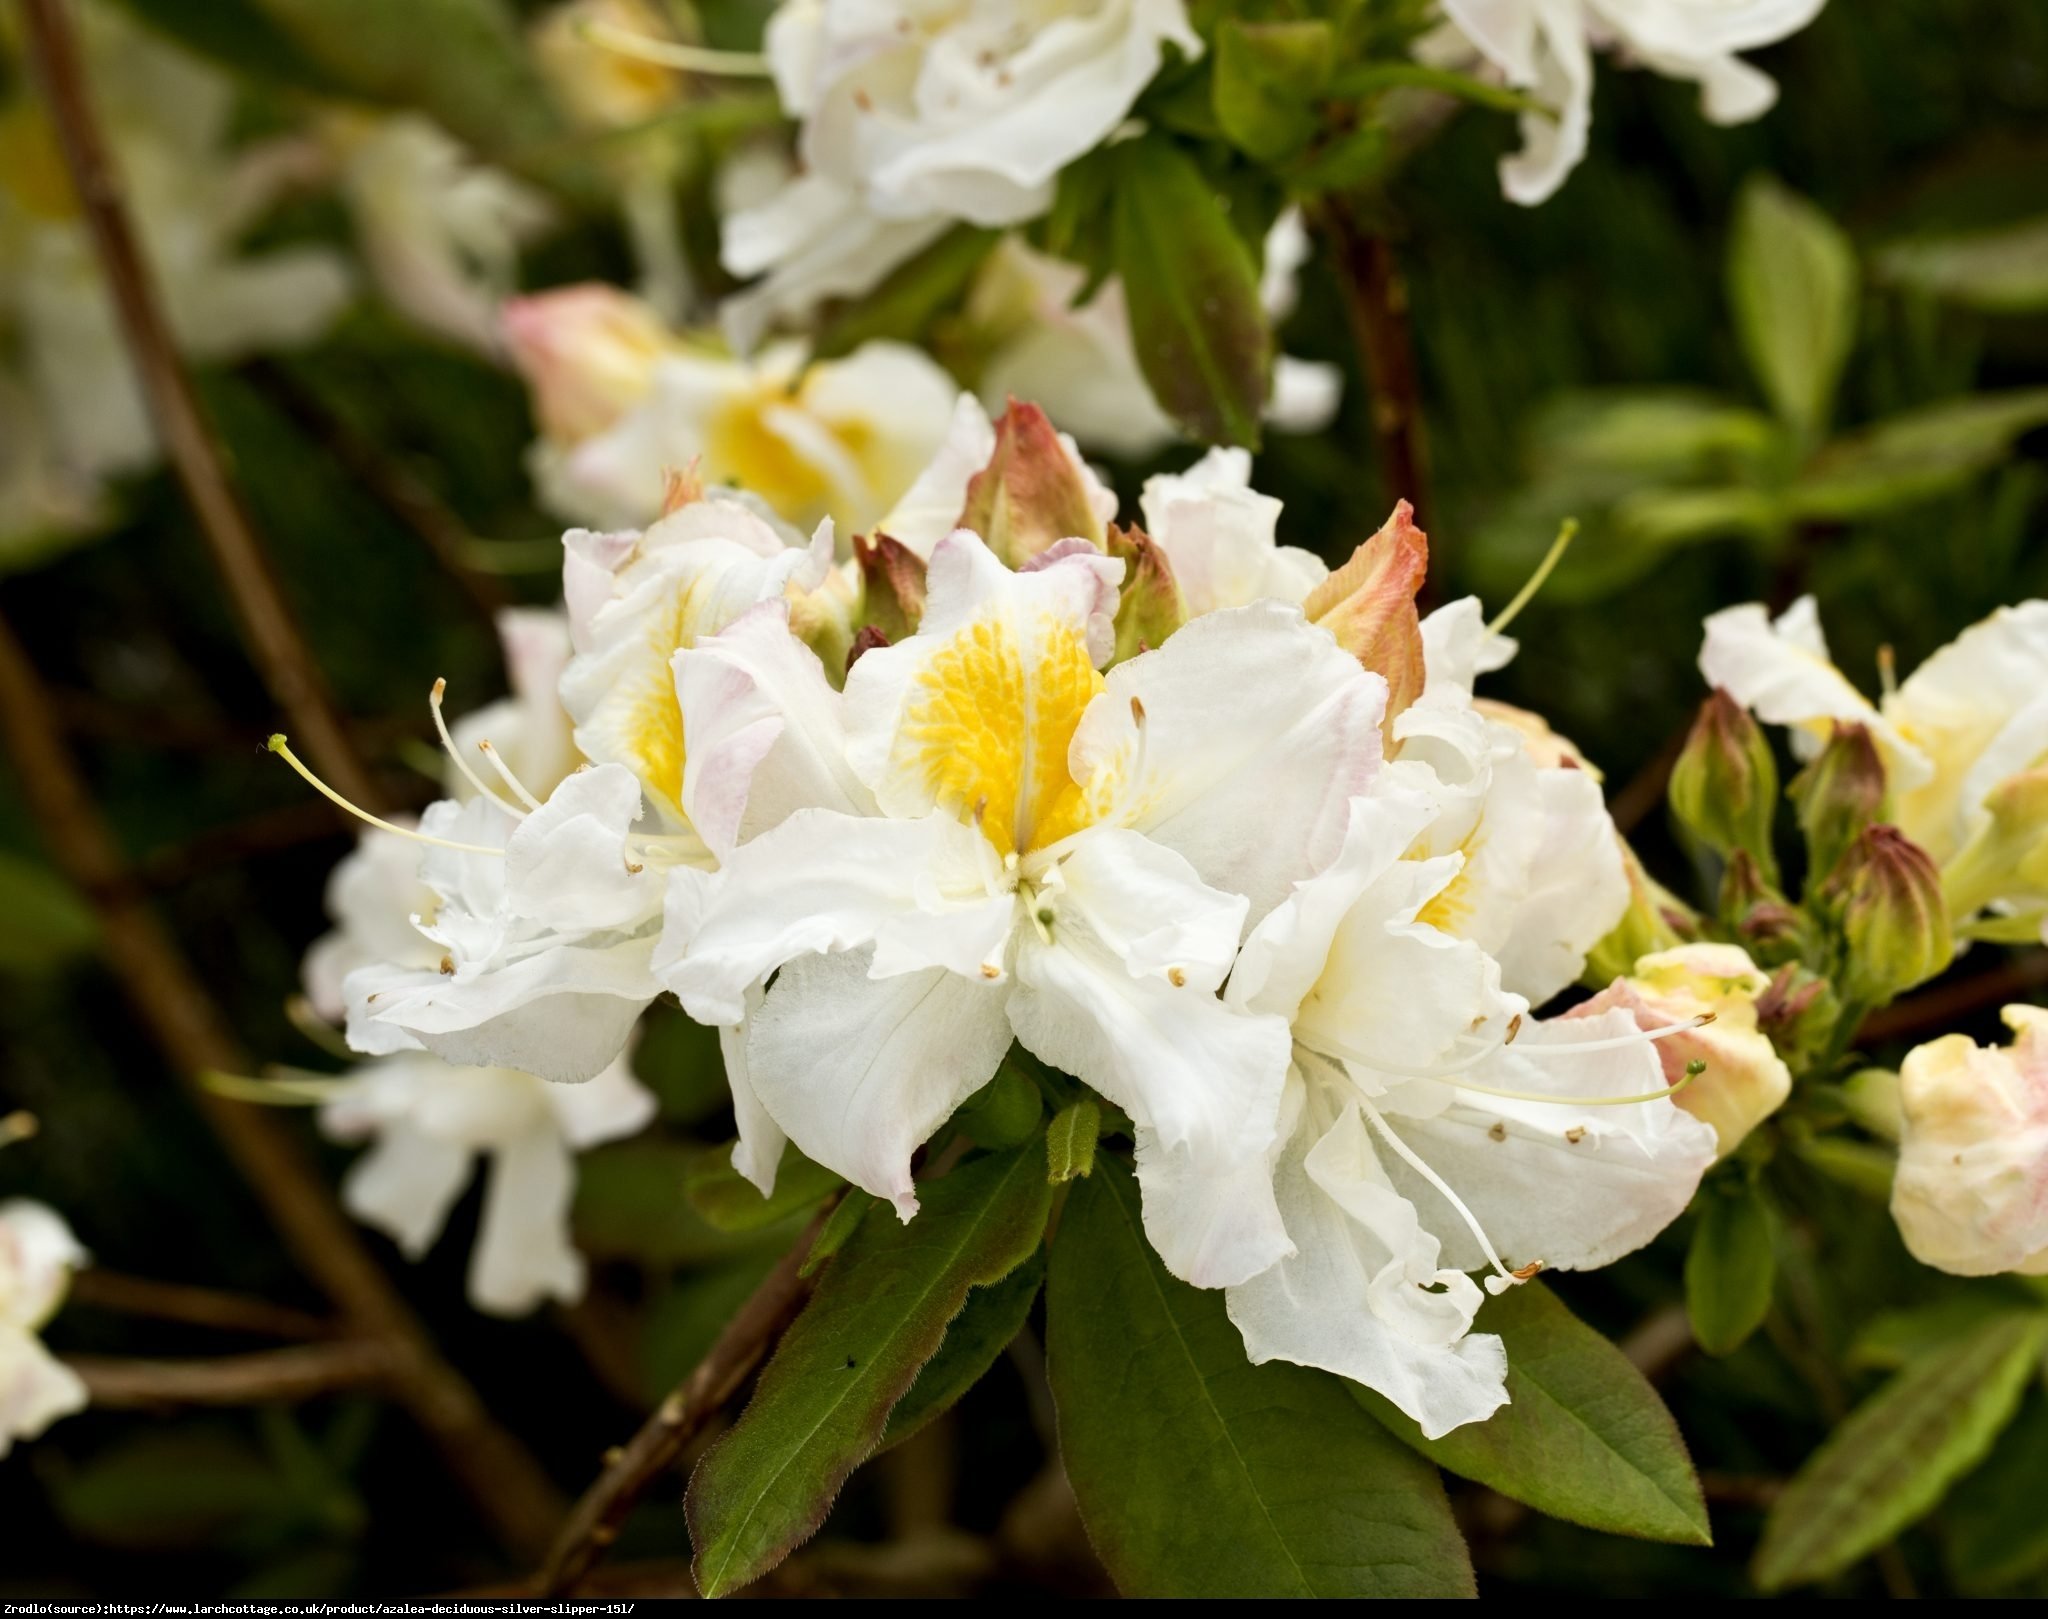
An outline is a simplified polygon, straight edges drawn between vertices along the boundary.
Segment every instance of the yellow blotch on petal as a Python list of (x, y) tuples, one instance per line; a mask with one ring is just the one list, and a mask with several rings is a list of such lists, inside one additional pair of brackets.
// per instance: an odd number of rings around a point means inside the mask
[(1010, 624), (986, 617), (959, 630), (931, 656), (915, 682), (901, 737), (911, 765), (940, 804), (978, 817), (984, 833), (1000, 854), (1020, 853), (1055, 842), (1091, 819), (1084, 797), (1068, 771), (1068, 749), (1083, 712), (1104, 685), (1080, 637), (1062, 623), (1042, 621), (1030, 649), (1022, 648)]

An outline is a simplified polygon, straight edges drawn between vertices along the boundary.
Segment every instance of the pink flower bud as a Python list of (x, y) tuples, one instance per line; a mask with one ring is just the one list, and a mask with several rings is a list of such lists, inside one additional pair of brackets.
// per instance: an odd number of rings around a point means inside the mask
[(531, 391), (534, 411), (545, 436), (560, 443), (575, 444), (605, 430), (649, 394), (657, 362), (673, 344), (666, 326), (649, 306), (616, 288), (600, 283), (585, 283), (506, 301), (500, 314), (504, 335), (514, 363)]

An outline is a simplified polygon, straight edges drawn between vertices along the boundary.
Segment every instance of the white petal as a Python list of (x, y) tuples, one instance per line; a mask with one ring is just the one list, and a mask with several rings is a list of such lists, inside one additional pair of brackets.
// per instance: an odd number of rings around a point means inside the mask
[(941, 811), (918, 820), (894, 821), (805, 809), (737, 849), (717, 874), (680, 870), (672, 874), (665, 928), (656, 963), (662, 981), (700, 1022), (728, 1024), (741, 1020), (746, 990), (798, 956), (876, 945), (875, 971), (884, 974), (937, 966), (978, 978), (983, 964), (996, 960), (1012, 924), (1013, 901), (1007, 892), (991, 892), (991, 854), (979, 833)]
[(628, 1062), (623, 1056), (596, 1076), (578, 1085), (547, 1085), (546, 1097), (562, 1135), (570, 1147), (579, 1149), (635, 1135), (654, 1119), (658, 1109), (655, 1097), (634, 1078)]
[(88, 1402), (87, 1388), (77, 1374), (54, 1358), (30, 1330), (0, 1323), (0, 1458), (7, 1454), (14, 1439), (35, 1439), (56, 1419), (84, 1408)]
[(1074, 733), (1069, 768), (1101, 820), (1136, 828), (1188, 858), (1205, 883), (1249, 897), (1254, 921), (1285, 897), (1292, 883), (1325, 865), (1341, 844), (1352, 798), (1364, 789), (1380, 763), (1380, 723), (1387, 687), (1290, 606), (1268, 602), (1208, 615), (1187, 624), (1160, 648), (1117, 665)]
[(38, 1328), (59, 1308), (72, 1272), (89, 1263), (89, 1256), (61, 1215), (46, 1205), (27, 1199), (12, 1199), (0, 1204), (0, 1322), (31, 1329)]
[(1010, 1042), (1003, 1011), (1005, 987), (935, 969), (875, 979), (868, 950), (801, 958), (784, 967), (750, 1024), (747, 1049), (748, 1079), (762, 1106), (809, 1157), (893, 1205), (906, 1222), (918, 1208), (910, 1165), (911, 1155), (956, 1108), (993, 1076)]
[(661, 906), (660, 879), (646, 870), (637, 870), (626, 849), (626, 834), (641, 811), (641, 789), (631, 773), (618, 765), (602, 765), (568, 776), (544, 804), (519, 823), (507, 843), (504, 862), (507, 900), (519, 917), (540, 927), (567, 932), (629, 928), (650, 916)]
[(468, 1182), (473, 1156), (467, 1147), (428, 1135), (409, 1126), (397, 1125), (385, 1130), (370, 1149), (349, 1169), (342, 1186), (344, 1205), (353, 1217), (389, 1235), (409, 1258), (418, 1259), (438, 1237), (448, 1213)]
[(573, 1303), (583, 1291), (584, 1263), (569, 1239), (569, 1218), (575, 1183), (574, 1160), (560, 1136), (549, 1129), (521, 1136), (492, 1154), (480, 1225), (469, 1268), (468, 1293), (475, 1307), (499, 1315), (523, 1315), (549, 1299)]
[(987, 412), (972, 394), (962, 393), (957, 400), (952, 423), (936, 455), (877, 526), (877, 531), (901, 543), (922, 559), (929, 559), (936, 545), (954, 531), (965, 506), (967, 484), (991, 459), (995, 446), (995, 430)]
[(746, 1022), (718, 1028), (721, 1054), (735, 1113), (737, 1136), (731, 1160), (735, 1169), (766, 1197), (772, 1195), (788, 1136), (763, 1105), (753, 1085), (746, 1051), (752, 1023), (765, 999), (765, 985), (755, 985), (748, 990), (744, 1008)]
[(1535, 771), (1542, 837), (1531, 874), (1506, 935), (1494, 948), (1504, 987), (1538, 1007), (1579, 978), (1589, 951), (1621, 920), (1630, 898), (1619, 841), (1598, 783), (1582, 769), (1564, 768)]

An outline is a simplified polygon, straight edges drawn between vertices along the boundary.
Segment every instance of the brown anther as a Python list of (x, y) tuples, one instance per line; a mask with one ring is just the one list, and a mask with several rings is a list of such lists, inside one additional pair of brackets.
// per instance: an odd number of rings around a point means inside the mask
[(853, 99), (856, 106), (863, 112), (871, 112), (875, 109), (871, 95), (864, 89), (858, 88), (854, 91)]
[(1575, 1145), (1584, 1138), (1587, 1132), (1585, 1126), (1575, 1126), (1565, 1131), (1565, 1139), (1570, 1143)]
[(1001, 977), (1001, 969), (994, 964), (984, 963), (980, 969), (981, 976), (986, 980), (995, 980)]
[(1176, 988), (1185, 987), (1187, 981), (1186, 972), (1180, 967), (1176, 966), (1169, 969), (1167, 976), (1171, 984)]
[(1517, 1014), (1509, 1023), (1503, 1044), (1511, 1044), (1517, 1037), (1524, 1021), (1522, 1014)]
[(981, 824), (985, 816), (988, 806), (988, 797), (984, 794), (978, 798), (973, 808), (972, 817), (977, 825)]
[(1488, 1133), (1491, 1140), (1498, 1142), (1504, 1142), (1507, 1138), (1507, 1133), (1504, 1122), (1496, 1121), (1491, 1127)]
[(1146, 723), (1146, 711), (1142, 702), (1135, 694), (1130, 700), (1130, 709), (1134, 722), (1141, 727)]
[(451, 956), (446, 954), (441, 957), (438, 967), (440, 973), (444, 976), (451, 976), (455, 974), (456, 968)]
[(1710, 1011), (1699, 1015), (1694, 1021), (1692, 1026), (1696, 1028), (1704, 1027), (1716, 1021), (1719, 1014)]
[(447, 684), (446, 679), (437, 677), (433, 683), (432, 690), (432, 699), (438, 702), (444, 697)]
[(1519, 1282), (1525, 1282), (1533, 1278), (1545, 1268), (1545, 1262), (1539, 1259), (1531, 1262), (1523, 1266), (1512, 1269), (1509, 1273)]
[(636, 875), (644, 870), (644, 864), (636, 862), (630, 861), (625, 861), (625, 868), (628, 874)]

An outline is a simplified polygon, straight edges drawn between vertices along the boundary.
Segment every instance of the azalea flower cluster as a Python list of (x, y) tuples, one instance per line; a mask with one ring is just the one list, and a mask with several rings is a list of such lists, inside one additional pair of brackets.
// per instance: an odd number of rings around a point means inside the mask
[[(1537, 1019), (1629, 904), (1623, 854), (1593, 771), (1537, 718), (1474, 697), (1475, 680), (1514, 654), (1470, 599), (1418, 615), (1428, 547), (1403, 506), (1338, 572), (1278, 540), (1279, 503), (1249, 487), (1249, 457), (1223, 450), (1146, 485), (1138, 528), (1038, 410), (1014, 404), (998, 424), (963, 396), (939, 455), (844, 560), (828, 518), (806, 536), (746, 497), (675, 478), (665, 515), (642, 532), (571, 531), (565, 542), (566, 657), (557, 686), (572, 748), (543, 696), (450, 735), (466, 791), (366, 844), (334, 885), (343, 930), (314, 953), (310, 989), (372, 1062), (328, 1108), (331, 1128), (382, 1136), (351, 1177), (350, 1202), (416, 1248), (430, 1238), (477, 1149), (498, 1160), (473, 1279), (477, 1294), (517, 1308), (498, 1276), (519, 1204), (528, 1249), (550, 1256), (521, 1299), (569, 1290), (560, 1244), (533, 1236), (561, 1207), (568, 1147), (638, 1125), (622, 1065), (640, 1015), (664, 990), (719, 1032), (739, 1127), (734, 1166), (767, 1194), (788, 1144), (914, 1219), (916, 1152), (1020, 1050), (1118, 1108), (1134, 1145), (1149, 1237), (1176, 1275), (1226, 1294), (1250, 1356), (1320, 1366), (1377, 1387), (1433, 1434), (1483, 1417), (1506, 1399), (1500, 1341), (1468, 1331), (1483, 1297), (1547, 1268), (1599, 1266), (1641, 1245), (1680, 1213), (1717, 1152), (1784, 1095), (1726, 1122), (1689, 1113), (1697, 1056), (1667, 1073), (1661, 1042), (1706, 1032), (1672, 961), (1568, 1016)], [(1749, 999), (1763, 981), (1730, 946), (1709, 973), (1716, 1005)], [(561, 1103), (612, 1088), (618, 1106)]]

